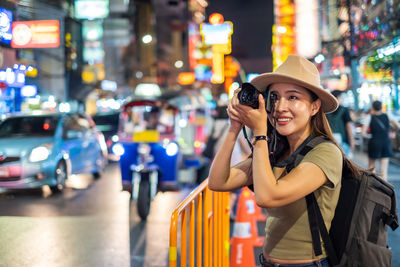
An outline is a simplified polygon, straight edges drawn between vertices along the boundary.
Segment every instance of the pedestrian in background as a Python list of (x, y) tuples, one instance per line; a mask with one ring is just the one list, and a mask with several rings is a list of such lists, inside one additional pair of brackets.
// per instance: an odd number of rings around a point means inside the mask
[[(339, 196), (343, 163), (343, 155), (331, 132), (325, 113), (333, 112), (339, 106), (336, 98), (320, 86), (319, 72), (313, 63), (302, 57), (291, 55), (274, 72), (262, 74), (252, 80), (251, 84), (261, 91), (270, 90), (271, 99), (265, 100), (261, 94), (258, 97), (259, 108), (255, 109), (249, 106), (240, 104), (237, 95), (241, 89), (237, 89), (228, 106), (228, 113), (231, 123), (222, 144), (213, 161), (209, 176), (209, 189), (217, 191), (230, 191), (253, 184), (257, 206), (267, 209), (266, 238), (260, 260), (263, 267), (272, 265), (322, 267), (330, 266), (326, 258), (327, 254), (323, 247), (322, 255), (315, 256), (309, 226), (305, 196), (314, 192), (317, 198), (328, 232), (330, 227)], [(285, 168), (274, 167), (269, 157), (271, 151), (278, 163), (289, 157), (298, 148), (312, 138), (321, 135), (326, 137), (332, 142), (325, 142), (318, 145), (312, 150), (308, 152), (299, 165), (287, 173)], [(243, 124), (253, 130), (253, 156), (230, 168), (231, 154)], [(276, 124), (278, 144), (274, 151), (268, 147), (268, 139), (274, 135), (273, 124)], [(267, 115), (265, 101), (272, 101), (275, 110)]]
[(331, 113), (326, 115), (334, 137), (345, 153), (349, 158), (352, 158), (354, 149), (353, 124), (350, 114), (349, 109), (342, 105), (343, 101), (342, 95), (344, 91), (335, 90), (331, 92), (337, 99), (339, 103), (339, 106), (337, 110)]
[(375, 101), (372, 103), (372, 107), (370, 111), (370, 116), (367, 117), (365, 122), (363, 126), (363, 136), (367, 136), (367, 132), (371, 135), (368, 144), (368, 167), (371, 171), (375, 169), (376, 160), (380, 161), (380, 173), (383, 179), (387, 180), (387, 175), (389, 159), (393, 154), (392, 151), (391, 142), (389, 136), (390, 125), (390, 121), (388, 115), (382, 112), (382, 103), (379, 101)]
[(227, 105), (218, 105), (216, 109), (212, 111), (212, 115), (214, 118), (211, 123), (211, 129), (206, 138), (205, 139), (205, 146), (202, 153), (203, 159), (201, 167), (197, 169), (197, 174), (196, 183), (199, 184), (203, 182), (208, 176), (209, 171), (211, 163), (215, 155), (217, 145), (224, 135), (227, 129), (229, 124), (228, 117), (226, 110)]

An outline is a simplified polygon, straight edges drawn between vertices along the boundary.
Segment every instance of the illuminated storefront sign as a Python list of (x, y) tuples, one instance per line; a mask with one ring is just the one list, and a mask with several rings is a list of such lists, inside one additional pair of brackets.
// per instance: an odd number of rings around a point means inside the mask
[(111, 91), (113, 92), (117, 90), (117, 83), (115, 81), (107, 80), (102, 80), (101, 83), (101, 89), (107, 91)]
[(295, 9), (294, 0), (274, 0), (275, 9), (274, 7), (275, 15), (275, 25), (273, 25), (272, 49), (273, 51), (273, 67), (274, 69), (285, 61), (288, 55), (292, 54), (296, 54), (295, 22)]
[(103, 47), (103, 45), (101, 41), (103, 36), (103, 23), (99, 20), (94, 21), (83, 21), (83, 34), (84, 40), (83, 57), (83, 61), (93, 63), (98, 63), (103, 62), (104, 57), (105, 53)]
[(0, 42), (9, 45), (11, 42), (12, 36), (11, 25), (13, 21), (13, 16), (12, 11), (9, 10), (4, 8), (0, 8)]
[(107, 17), (109, 13), (109, 1), (107, 0), (75, 0), (75, 17), (79, 19), (99, 19)]
[(394, 38), (393, 42), (388, 44), (388, 45), (379, 49), (377, 49), (378, 56), (381, 58), (385, 57), (386, 56), (390, 56), (400, 51), (400, 39), (396, 38)]
[(37, 94), (37, 86), (35, 85), (26, 85), (21, 88), (21, 96), (26, 97), (35, 97)]
[(209, 23), (203, 23), (201, 26), (200, 31), (203, 37), (204, 43), (207, 45), (211, 45), (212, 57), (212, 72), (211, 83), (222, 83), (225, 81), (224, 66), (224, 55), (231, 53), (231, 36), (233, 32), (233, 26), (231, 22), (225, 21), (222, 15), (218, 13), (215, 13), (209, 16)]
[(100, 46), (98, 47), (84, 47), (83, 51), (83, 55), (84, 61), (91, 62), (99, 63), (102, 62), (105, 55), (105, 53), (102, 47)]
[(314, 57), (318, 53), (320, 49), (319, 31), (318, 0), (295, 0), (295, 17), (296, 25), (295, 29), (296, 33), (296, 50), (298, 55), (308, 58)]
[(135, 96), (154, 97), (159, 96), (161, 95), (161, 91), (160, 87), (156, 84), (150, 83), (141, 83), (136, 86), (134, 93)]
[(86, 41), (94, 41), (101, 40), (103, 37), (103, 24), (100, 20), (96, 20), (92, 21), (85, 20), (84, 22), (83, 20), (83, 35)]
[(178, 83), (182, 85), (189, 85), (194, 83), (196, 78), (195, 73), (189, 72), (183, 72), (178, 75)]
[(24, 71), (19, 70), (14, 70), (10, 68), (5, 69), (7, 70), (0, 70), (0, 83), (5, 84), (9, 87), (21, 87), (25, 85), (25, 76)]
[(206, 23), (202, 24), (202, 29), (201, 29), (204, 36), (204, 40), (207, 45), (220, 44), (225, 44), (229, 42), (230, 42), (230, 37), (233, 31), (233, 28), (232, 23), (228, 22), (223, 22), (225, 23), (215, 25)]
[(195, 69), (194, 70), (196, 78), (196, 80), (201, 81), (206, 81), (210, 82), (212, 74), (211, 67), (207, 65), (199, 65), (201, 64), (197, 65)]
[(58, 20), (44, 20), (40, 21), (20, 21), (12, 23), (12, 37), (11, 46), (14, 48), (54, 48), (60, 46), (60, 29)]
[(201, 43), (201, 40), (199, 32), (198, 25), (194, 23), (189, 23), (188, 26), (188, 34), (189, 38), (188, 44), (189, 60), (190, 68), (193, 69), (197, 66), (196, 57), (196, 45)]

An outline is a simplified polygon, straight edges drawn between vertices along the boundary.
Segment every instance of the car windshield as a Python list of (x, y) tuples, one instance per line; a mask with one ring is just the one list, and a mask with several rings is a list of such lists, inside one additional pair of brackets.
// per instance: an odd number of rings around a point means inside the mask
[(108, 137), (109, 136), (114, 134), (118, 131), (118, 127), (119, 113), (107, 113), (105, 114), (97, 114), (92, 117), (96, 125), (98, 130), (102, 131), (104, 135)]
[(4, 138), (16, 136), (53, 136), (58, 122), (59, 118), (58, 116), (30, 116), (28, 117), (13, 117), (5, 119), (0, 125), (0, 138)]

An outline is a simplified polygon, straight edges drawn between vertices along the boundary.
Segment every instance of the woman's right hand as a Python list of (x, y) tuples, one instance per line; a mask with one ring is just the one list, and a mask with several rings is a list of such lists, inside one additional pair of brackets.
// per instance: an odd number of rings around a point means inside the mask
[(230, 130), (232, 130), (239, 133), (243, 125), (238, 116), (238, 111), (233, 108), (234, 104), (239, 103), (237, 96), (241, 89), (241, 88), (234, 90), (234, 94), (233, 96), (230, 100), (228, 105), (227, 112), (230, 119)]

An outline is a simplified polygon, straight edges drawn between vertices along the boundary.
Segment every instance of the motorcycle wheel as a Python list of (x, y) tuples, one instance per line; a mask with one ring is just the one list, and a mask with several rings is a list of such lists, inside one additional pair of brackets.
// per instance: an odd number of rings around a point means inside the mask
[(150, 198), (150, 184), (148, 179), (142, 179), (140, 183), (138, 196), (137, 205), (138, 214), (142, 220), (146, 220), (150, 210), (151, 199)]

